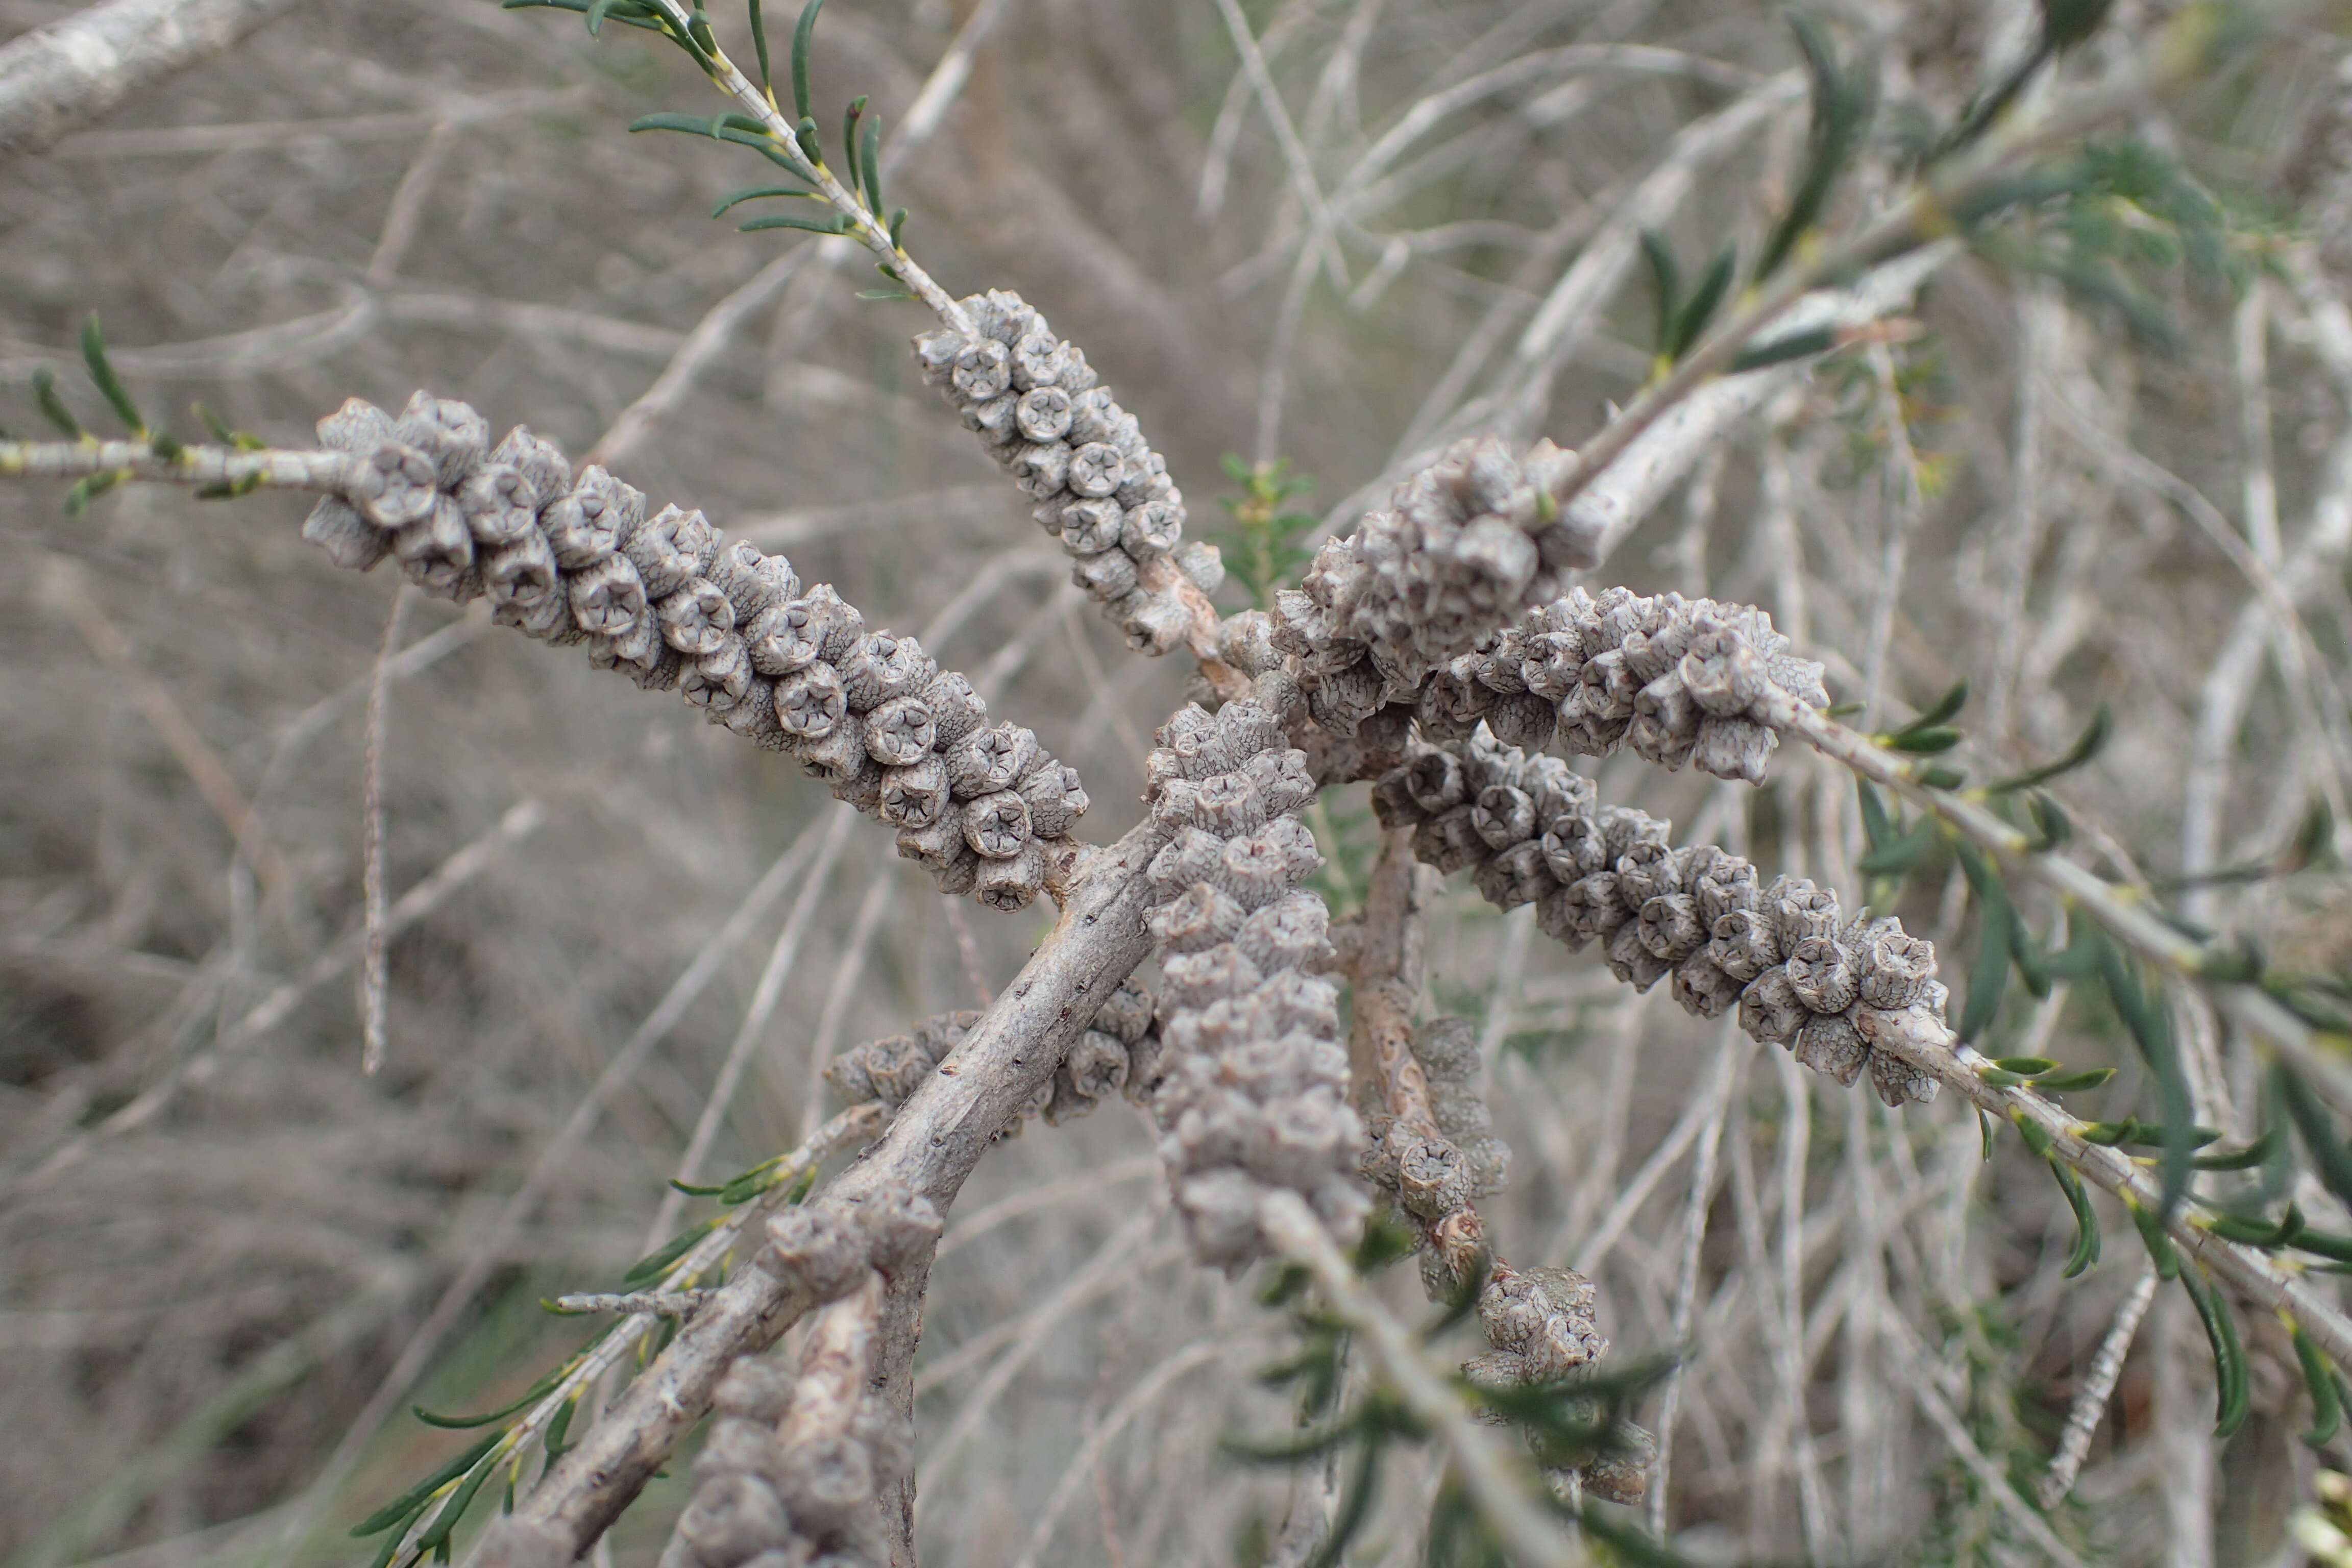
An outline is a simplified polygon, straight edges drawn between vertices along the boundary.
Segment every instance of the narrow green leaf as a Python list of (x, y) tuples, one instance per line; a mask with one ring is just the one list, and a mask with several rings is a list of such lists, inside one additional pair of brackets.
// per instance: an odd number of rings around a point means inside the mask
[(2020, 1109), (2011, 1112), (2012, 1121), (2031, 1151), (2038, 1157), (2048, 1159), (2054, 1146), (2051, 1135)]
[(2291, 1205), (2286, 1215), (2275, 1222), (2245, 1215), (2224, 1212), (2213, 1214), (2205, 1224), (2211, 1234), (2239, 1244), (2268, 1250), (2284, 1244), (2303, 1228), (2303, 1217), (2297, 1208)]
[(2076, 1243), (2062, 1273), (2063, 1278), (2074, 1279), (2097, 1263), (2101, 1247), (2100, 1227), (2080, 1178), (2054, 1149), (2047, 1161), (2074, 1213), (2078, 1227)]
[(579, 1406), (580, 1397), (576, 1395), (558, 1407), (551, 1419), (543, 1439), (543, 1446), (548, 1460), (551, 1464), (565, 1451), (565, 1440), (571, 1422)]
[(819, 199), (814, 193), (802, 187), (782, 185), (765, 185), (743, 188), (728, 194), (712, 210), (710, 216), (715, 219), (735, 206), (750, 201), (782, 197), (790, 198)]
[(704, 116), (671, 111), (663, 111), (640, 117), (626, 128), (632, 133), (652, 131), (670, 131), (766, 149), (771, 140), (761, 121), (739, 111), (723, 111), (715, 115)]
[(2306, 1226), (2296, 1232), (2291, 1244), (2294, 1248), (2341, 1263), (2352, 1263), (2352, 1237), (2312, 1229)]
[(1350, 1417), (1287, 1439), (1261, 1440), (1229, 1435), (1219, 1438), (1219, 1447), (1231, 1457), (1254, 1463), (1292, 1463), (1323, 1454), (1363, 1436), (1364, 1425), (1360, 1415)]
[(1959, 712), (1966, 703), (1969, 693), (1969, 682), (1964, 679), (1957, 682), (1932, 705), (1895, 733), (1901, 733), (1946, 724)]
[(803, 116), (796, 125), (794, 134), (797, 144), (811, 164), (821, 165), (824, 162), (816, 125), (814, 118)]
[(1946, 726), (1929, 726), (1906, 730), (1886, 738), (1885, 743), (1890, 749), (1901, 752), (1926, 754), (1940, 753), (1958, 745), (1964, 737), (1962, 731)]
[(864, 123), (862, 150), (857, 161), (862, 175), (866, 204), (870, 213), (878, 220), (884, 213), (880, 164), (881, 116), (877, 111)]
[(2117, 1068), (2099, 1068), (2073, 1073), (2062, 1073), (2041, 1075), (2032, 1079), (2033, 1087), (2044, 1092), (2064, 1092), (2102, 1087), (2116, 1076)]
[(2064, 755), (2053, 763), (1984, 786), (1987, 795), (1998, 795), (2036, 786), (2076, 769), (2090, 762), (2104, 747), (2112, 731), (2112, 712), (2109, 704), (2103, 701), (2080, 736)]
[(1980, 1132), (1980, 1162), (1990, 1162), (1992, 1154), (1993, 1128), (1991, 1120), (1982, 1108), (1979, 1107), (1976, 1112)]
[(1675, 319), (1668, 356), (1678, 362), (1699, 340), (1729, 288), (1737, 264), (1736, 242), (1727, 242), (1712, 259)]
[(79, 516), (93, 500), (110, 490), (127, 476), (129, 471), (118, 469), (89, 475), (76, 482), (68, 490), (64, 504), (64, 510), (68, 516)]
[(2304, 1443), (2315, 1448), (2324, 1447), (2334, 1438), (2341, 1425), (2343, 1412), (2335, 1373), (2327, 1359), (2299, 1324), (2292, 1330), (2292, 1339), (2314, 1407), (2314, 1426), (2300, 1435)]
[(2314, 1168), (2323, 1184), (2341, 1200), (2352, 1204), (2352, 1154), (2331, 1124), (2326, 1107), (2306, 1083), (2282, 1064), (2274, 1069), (2275, 1080), (2288, 1112), (2312, 1158)]
[(1825, 326), (1802, 330), (1751, 346), (1736, 355), (1727, 369), (1727, 374), (1739, 374), (1828, 353), (1840, 345), (1836, 329)]
[(2179, 1256), (2171, 1237), (2155, 1215), (2127, 1196), (2126, 1203), (2160, 1279), (2172, 1279), (2179, 1273)]
[(371, 1568), (385, 1568), (400, 1548), (409, 1530), (423, 1514), (429, 1503), (427, 1500), (419, 1501), (415, 1508), (385, 1531), (383, 1542), (372, 1561)]
[(854, 195), (860, 189), (859, 145), (857, 136), (860, 117), (868, 100), (866, 96), (862, 95), (851, 101), (845, 112), (843, 129), (843, 154), (847, 165), (844, 183)]
[(552, 1391), (567, 1369), (561, 1366), (534, 1384), (529, 1390), (507, 1405), (482, 1415), (463, 1416), (444, 1415), (429, 1411), (420, 1405), (412, 1405), (412, 1411), (415, 1417), (426, 1425), (446, 1429), (466, 1429), (482, 1426), (523, 1410)]
[(773, 93), (769, 48), (766, 37), (761, 0), (748, 0), (749, 23), (762, 89), (772, 101)]
[(435, 1491), (467, 1472), (504, 1436), (504, 1432), (493, 1432), (457, 1455), (391, 1503), (377, 1510), (350, 1531), (354, 1538), (362, 1538), (390, 1528), (420, 1509)]
[(1679, 269), (1669, 241), (1657, 230), (1645, 228), (1640, 233), (1640, 243), (1651, 273), (1654, 304), (1654, 353), (1671, 359), (1674, 325), (1681, 313)]
[(2234, 1434), (2246, 1416), (2249, 1400), (2248, 1374), (2236, 1328), (2225, 1299), (2192, 1267), (2183, 1267), (2178, 1274), (2181, 1283), (2190, 1296), (2205, 1329), (2215, 1366), (2217, 1387), (2217, 1418), (2215, 1436), (2223, 1439)]
[(659, 1248), (637, 1261), (623, 1276), (624, 1289), (634, 1289), (663, 1276), (718, 1223), (716, 1218), (690, 1226)]
[(773, 229), (789, 228), (825, 235), (841, 234), (844, 218), (835, 212), (821, 218), (790, 214), (772, 214), (751, 219), (739, 226), (739, 232), (748, 233)]
[(889, 237), (894, 250), (903, 252), (903, 229), (908, 216), (908, 209), (900, 208), (890, 217), (888, 227)]
[(1811, 77), (1808, 163), (1791, 195), (1788, 210), (1769, 237), (1756, 270), (1759, 280), (1776, 272), (1803, 237), (1817, 226), (1836, 185), (1875, 111), (1877, 93), (1874, 75), (1866, 71), (1842, 71), (1829, 39), (1809, 16), (1792, 12), (1791, 26)]
[(810, 50), (814, 26), (823, 0), (809, 0), (799, 18), (794, 31), (791, 66), (795, 117), (805, 121), (811, 114), (810, 68)]
[(2194, 1126), (2187, 1081), (2160, 990), (2153, 994), (2144, 989), (2132, 963), (2105, 931), (2091, 927), (2090, 938), (2097, 957), (2098, 967), (2111, 1000), (2157, 1079), (2159, 1109), (2166, 1131), (2160, 1165), (2163, 1193), (2162, 1215), (2168, 1221), (2186, 1192), (2192, 1167)]
[(617, 0), (591, 0), (584, 12), (587, 29), (592, 37), (601, 37), (601, 27), (608, 12), (612, 9)]
[(1973, 1044), (1981, 1039), (1995, 1020), (2005, 994), (2011, 965), (2011, 927), (2016, 918), (2006, 891), (1990, 861), (1972, 846), (1962, 846), (1959, 858), (1979, 906), (1978, 948), (1963, 1012), (1958, 1028), (1963, 1041)]
[(121, 382), (107, 356), (97, 312), (93, 311), (86, 318), (80, 334), (80, 344), (88, 372), (94, 384), (134, 437), (143, 437), (148, 428), (145, 419)]
[(35, 370), (31, 380), (37, 404), (44, 417), (69, 439), (80, 440), (86, 437), (87, 433), (65, 404), (57, 390), (55, 373), (45, 366)]
[(2068, 842), (2072, 835), (2072, 824), (2062, 806), (2045, 793), (2035, 791), (2028, 795), (2026, 804), (2028, 813), (2033, 824), (2036, 837), (2031, 847), (2035, 852), (2047, 852), (2057, 848)]
[(2274, 1126), (2268, 1129), (2253, 1142), (2241, 1150), (2221, 1153), (2199, 1155), (2192, 1160), (2193, 1168), (2202, 1171), (2242, 1171), (2256, 1168), (2266, 1163), (2278, 1149), (2285, 1135), (2284, 1126)]
[(1868, 846), (1872, 852), (1883, 848), (1895, 840), (1899, 830), (1896, 823), (1891, 819), (1877, 791), (1868, 781), (1857, 778), (1856, 784), (1859, 811)]
[(1966, 774), (1961, 771), (1937, 764), (1921, 768), (1916, 776), (1918, 783), (1928, 788), (1945, 790), (1957, 790), (1966, 783)]
[(2061, 1065), (2048, 1058), (2034, 1057), (1995, 1058), (1995, 1067), (2028, 1077), (2033, 1077), (2053, 1071)]
[(156, 456), (167, 461), (178, 461), (184, 454), (185, 448), (176, 437), (167, 431), (156, 430), (149, 432), (148, 444)]
[(485, 1459), (468, 1477), (454, 1496), (444, 1504), (425, 1533), (418, 1538), (418, 1550), (444, 1548), (481, 1488), (499, 1467), (486, 1456)]

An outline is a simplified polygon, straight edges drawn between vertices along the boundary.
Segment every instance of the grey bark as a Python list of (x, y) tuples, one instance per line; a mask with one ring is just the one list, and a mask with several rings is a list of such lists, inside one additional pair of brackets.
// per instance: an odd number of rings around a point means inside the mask
[(103, 0), (60, 22), (37, 29), (0, 47), (0, 160), (46, 149), (68, 132), (106, 113), (138, 89), (220, 53), (262, 26), (295, 8), (304, 0)]

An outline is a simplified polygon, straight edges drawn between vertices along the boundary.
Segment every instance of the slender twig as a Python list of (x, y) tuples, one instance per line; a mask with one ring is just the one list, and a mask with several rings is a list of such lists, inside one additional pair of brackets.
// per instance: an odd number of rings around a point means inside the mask
[(1930, 243), (1950, 230), (1952, 212), (1967, 210), (1996, 190), (2019, 166), (2144, 103), (2152, 93), (2190, 78), (2202, 66), (2210, 20), (2201, 14), (2185, 14), (2157, 31), (2143, 52), (2114, 73), (2105, 82), (2072, 91), (2063, 107), (2030, 127), (1996, 130), (1975, 153), (1927, 176), (1891, 211), (1806, 262), (1791, 266), (1579, 449), (1579, 465), (1554, 490), (1563, 506), (1609, 468), (1643, 433), (1701, 386), (1730, 370), (1735, 360), (1808, 293)]
[(1888, 749), (1776, 691), (1770, 722), (1783, 733), (1795, 736), (1864, 779), (1890, 789), (1930, 812), (1999, 860), (2003, 868), (2049, 887), (2146, 959), (2174, 975), (2207, 988), (2223, 1011), (2260, 1035), (2341, 1109), (2352, 1108), (2352, 1068), (2322, 1048), (2317, 1032), (2258, 986), (2214, 978), (2231, 960), (2213, 944), (2187, 935), (2151, 913), (2144, 889), (2113, 884), (2052, 851), (2036, 848), (2031, 837), (1963, 793), (1936, 788), (1922, 782), (1923, 763)]
[[(2161, 1187), (2137, 1161), (2115, 1149), (2087, 1142), (2081, 1136), (2090, 1126), (2026, 1086), (1999, 1086), (1983, 1077), (1991, 1062), (1920, 1014), (1865, 1015), (1865, 1021), (1895, 1020), (1891, 1026), (1864, 1028), (1869, 1043), (1937, 1078), (1989, 1113), (2030, 1122), (2051, 1141), (2053, 1150), (2081, 1175), (2123, 1201), (2150, 1215), (2162, 1212)], [(2179, 1247), (2256, 1305), (2288, 1313), (2321, 1349), (2340, 1363), (2352, 1362), (2352, 1321), (2291, 1268), (2254, 1249), (2224, 1240), (2200, 1224), (2194, 1211), (2181, 1205), (2167, 1222), (2167, 1230)]]
[(2137, 1330), (2154, 1298), (2160, 1279), (2152, 1266), (2143, 1270), (2119, 1309), (2074, 1400), (2056, 1455), (2036, 1488), (2037, 1500), (2044, 1510), (2053, 1510), (2071, 1489), (2088, 1454), (2095, 1431), (2105, 1415)]
[(373, 1077), (381, 1069), (386, 1050), (387, 969), (388, 938), (385, 931), (383, 761), (389, 721), (389, 669), (396, 653), (412, 593), (404, 581), (395, 588), (371, 682), (362, 756), (364, 827), (362, 862), (364, 945), (361, 984), (363, 1075)]
[(1540, 1484), (1523, 1454), (1474, 1420), (1463, 1393), (1448, 1384), (1426, 1358), (1412, 1331), (1377, 1302), (1307, 1204), (1288, 1190), (1276, 1189), (1262, 1200), (1260, 1220), (1269, 1238), (1284, 1254), (1310, 1270), (1334, 1315), (1355, 1331), (1401, 1403), (1440, 1443), (1470, 1497), (1517, 1563), (1530, 1568), (1565, 1568), (1589, 1560), (1579, 1543), (1564, 1532), (1538, 1501)]

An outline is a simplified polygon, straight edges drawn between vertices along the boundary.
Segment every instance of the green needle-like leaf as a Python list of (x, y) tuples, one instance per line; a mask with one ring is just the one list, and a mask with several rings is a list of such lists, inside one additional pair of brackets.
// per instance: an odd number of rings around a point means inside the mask
[(774, 198), (819, 199), (814, 193), (798, 186), (765, 185), (744, 188), (726, 195), (713, 208), (710, 216), (715, 219), (735, 206), (750, 201)]
[(2224, 1153), (2198, 1155), (2192, 1161), (2193, 1168), (2202, 1171), (2241, 1171), (2257, 1168), (2269, 1161), (2284, 1142), (2285, 1130), (2278, 1125), (2268, 1129), (2254, 1142), (2243, 1149)]
[(2293, 1329), (2292, 1340), (2314, 1406), (2314, 1426), (2300, 1435), (2304, 1442), (2314, 1448), (2323, 1447), (2333, 1439), (2341, 1426), (2343, 1412), (2335, 1373), (2324, 1352), (2311, 1340), (2299, 1324)]
[(2117, 1068), (2104, 1067), (2070, 1073), (2062, 1072), (2040, 1075), (2032, 1079), (2034, 1088), (2044, 1092), (2064, 1092), (2102, 1087), (2116, 1076)]
[(2282, 1065), (2275, 1069), (2275, 1080), (2286, 1108), (2312, 1159), (2314, 1169), (2323, 1184), (2340, 1199), (2352, 1204), (2352, 1154), (2330, 1121), (2326, 1106), (2303, 1079)]
[(2109, 704), (2102, 702), (2082, 734), (2064, 755), (2053, 763), (1984, 786), (1986, 794), (1996, 795), (2036, 786), (2086, 764), (2102, 750), (2112, 731), (2112, 712)]
[(2004, 996), (2011, 963), (2011, 929), (2016, 918), (2003, 884), (1989, 860), (1972, 846), (1964, 846), (1960, 852), (1961, 864), (1978, 900), (1979, 912), (1977, 955), (1970, 974), (1969, 987), (1958, 1029), (1962, 1040), (1973, 1044), (1982, 1039), (1995, 1020)]
[(847, 163), (845, 183), (854, 195), (860, 189), (860, 176), (858, 131), (860, 117), (868, 100), (867, 97), (862, 95), (850, 102), (845, 112), (843, 128), (843, 155)]
[(866, 121), (862, 133), (863, 144), (857, 162), (861, 172), (867, 207), (877, 220), (884, 214), (880, 165), (881, 118), (878, 111)]
[(810, 50), (814, 26), (824, 0), (808, 0), (795, 26), (791, 65), (795, 119), (805, 121), (811, 116), (810, 66)]
[(739, 232), (748, 233), (764, 230), (788, 228), (826, 235), (838, 235), (843, 232), (844, 217), (836, 213), (822, 217), (814, 217), (791, 214), (772, 214), (751, 219), (739, 226)]
[(491, 1433), (454, 1458), (401, 1496), (352, 1528), (351, 1535), (361, 1539), (390, 1528), (416, 1512), (434, 1492), (467, 1471), (506, 1435), (502, 1432)]
[(37, 405), (45, 418), (69, 439), (79, 440), (87, 437), (87, 433), (57, 392), (55, 373), (45, 366), (34, 370), (32, 383)]
[(1696, 345), (1729, 288), (1736, 268), (1737, 245), (1728, 241), (1713, 258), (1675, 318), (1666, 353), (1669, 358), (1677, 362)]
[(2249, 1404), (2248, 1373), (2237, 1331), (2226, 1300), (2193, 1267), (2183, 1267), (2178, 1276), (2195, 1306), (2206, 1331), (2215, 1365), (2217, 1387), (2217, 1419), (2214, 1436), (2222, 1439), (2233, 1435), (2245, 1418)]
[(1931, 706), (1894, 733), (1898, 734), (1947, 723), (1958, 713), (1967, 702), (1969, 693), (1969, 684), (1964, 678), (1948, 689)]
[(2126, 1205), (2159, 1278), (2168, 1280), (2178, 1276), (2179, 1269), (2179, 1254), (2171, 1237), (2153, 1213), (2126, 1196)]
[(87, 317), (81, 330), (80, 345), (90, 379), (133, 437), (144, 437), (148, 424), (121, 382), (108, 358), (96, 311)]
[(1651, 272), (1654, 303), (1654, 344), (1656, 354), (1670, 357), (1674, 324), (1680, 315), (1680, 274), (1669, 240), (1656, 230), (1645, 228), (1640, 233), (1640, 244)]
[(2064, 1278), (2074, 1278), (2096, 1264), (2100, 1256), (2101, 1239), (2099, 1225), (2080, 1178), (2054, 1150), (2047, 1161), (2073, 1211), (2078, 1229), (2075, 1245), (2062, 1272)]
[(749, 23), (762, 89), (772, 101), (773, 93), (769, 48), (766, 37), (761, 0), (748, 0)]
[(416, 1542), (419, 1551), (433, 1550), (437, 1552), (446, 1547), (454, 1531), (483, 1485), (498, 1468), (491, 1456), (486, 1455), (483, 1460), (469, 1473), (462, 1486), (442, 1507), (436, 1515), (433, 1522)]

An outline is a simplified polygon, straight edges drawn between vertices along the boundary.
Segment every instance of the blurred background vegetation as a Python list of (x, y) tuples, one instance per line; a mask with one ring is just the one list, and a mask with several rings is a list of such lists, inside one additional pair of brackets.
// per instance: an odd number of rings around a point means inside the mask
[[(741, 1169), (796, 1142), (824, 1057), (1003, 984), (1051, 916), (951, 910), (870, 830), (824, 854), (824, 791), (691, 713), (436, 602), (404, 608), (383, 762), (394, 938), (385, 1072), (357, 1073), (362, 717), (395, 580), (337, 573), (299, 541), (299, 500), (266, 494), (227, 508), (133, 487), (70, 519), (46, 490), (0, 497), (0, 1557), (15, 1568), (352, 1562), (349, 1525), (464, 1443), (405, 1414), (502, 1405), (585, 1336), (540, 1299), (611, 1284), (635, 1257), (791, 911), (814, 910), (710, 1168)], [(935, 651), (1086, 776), (1097, 843), (1135, 820), (1150, 731), (1183, 697), (1181, 670), (1129, 656), (906, 352), (919, 309), (856, 298), (872, 280), (846, 242), (734, 231), (709, 208), (761, 171), (751, 154), (623, 130), (644, 112), (716, 108), (676, 51), (479, 0), (319, 0), (0, 175), (0, 373), (65, 364), (89, 310), (151, 406), (205, 405), (281, 446), (351, 395), (395, 407), (421, 385), (586, 453), (723, 308), (724, 345), (614, 464), (652, 498), (699, 508), (903, 631), (955, 616)], [(2352, 265), (2352, 99), (2339, 36), (2306, 22), (2242, 68), (2117, 127), (2097, 181), (1936, 275), (1906, 340), (1836, 355), (1717, 456), (1633, 535), (1600, 580), (1759, 602), (1874, 716), (1903, 718), (1968, 677), (1970, 767), (2055, 756), (2105, 700), (2116, 739), (2066, 796), (2095, 856), (2158, 877), (2254, 861), (2294, 871), (2192, 896), (2191, 910), (2308, 968), (2343, 968), (2352, 910), (2332, 854), (2352, 745), (2342, 686), (2352, 349), (2336, 344)], [(1630, 237), (1654, 227), (1694, 277), (1727, 241), (1753, 256), (1802, 166), (1807, 112), (1797, 47), (1778, 5), (1658, 0), (1255, 0), (1243, 9), (1280, 98), (1276, 121), (1209, 0), (1008, 0), (945, 121), (893, 177), (913, 250), (950, 289), (1016, 289), (1078, 343), (1169, 459), (1199, 529), (1258, 527), (1219, 511), (1259, 463), (1313, 479), (1280, 505), (1340, 530), (1437, 436), (1494, 425), (1572, 446), (1651, 372), (1653, 300)], [(2012, 1144), (1987, 1165), (1965, 1106), (1893, 1113), (1613, 983), (1455, 886), (1438, 914), (1429, 1004), (1477, 1023), (1515, 1177), (1488, 1220), (1513, 1259), (1586, 1269), (1620, 1354), (1689, 1342), (1664, 1524), (1698, 1559), (2039, 1563), (1989, 1478), (2040, 1467), (2139, 1258), (2122, 1245), (2085, 1280), (2056, 1279), (2074, 1226), (2058, 1191)], [(1158, 1204), (1149, 1123), (1123, 1104), (992, 1153), (950, 1217), (922, 1356), (921, 1540), (937, 1564), (1256, 1563), (1287, 1481), (1220, 1455), (1218, 1436), (1288, 1418), (1254, 1377), (1282, 1333), (1248, 1289), (1191, 1268)], [(2294, 1561), (2287, 1520), (2315, 1494), (2285, 1334), (2250, 1318), (2254, 1416), (2218, 1446), (2202, 1337), (2169, 1293), (2139, 1337), (2058, 1534), (2085, 1562), (2253, 1564)], [(1878, 76), (1883, 112), (1832, 225), (1851, 225), (1896, 182), (1921, 115), (1945, 120), (2032, 36), (2030, 5), (1824, 0), (1810, 15)], [(1601, 795), (1864, 898), (1859, 815), (1844, 775), (1787, 757), (1762, 791), (1655, 773), (1629, 756), (1598, 767)], [(971, 11), (962, 0), (832, 0), (820, 48), (821, 120), (858, 91), (896, 123)], [(2110, 1016), (2015, 995), (1999, 1030), (2016, 1052), (2134, 1070)], [(687, 973), (702, 982), (598, 1120), (513, 1201), (588, 1089)], [(1964, 953), (1959, 870), (1939, 855), (1870, 899)], [(1359, 786), (1316, 816), (1335, 913), (1360, 889), (1374, 832)], [(1434, 1479), (1404, 1467), (1349, 1561), (1412, 1563)], [(2252, 1116), (2252, 1070), (2208, 1019), (2187, 1018), (2210, 1119)], [(650, 1563), (682, 1493), (662, 1482), (624, 1521), (612, 1556)], [(2069, 71), (2095, 71), (2173, 9), (2124, 0)], [(2280, 640), (2242, 556), (2300, 605), (2305, 640)], [(0, 0), (0, 27), (29, 29), (69, 7)], [(1705, 1225), (1696, 1275), (1680, 1272), (1689, 1214)]]

